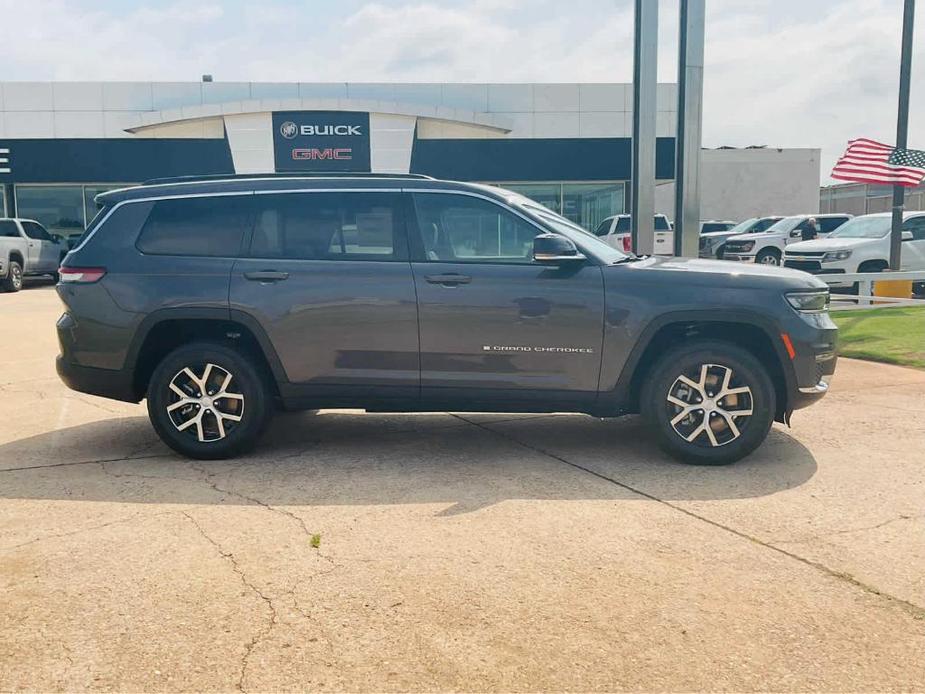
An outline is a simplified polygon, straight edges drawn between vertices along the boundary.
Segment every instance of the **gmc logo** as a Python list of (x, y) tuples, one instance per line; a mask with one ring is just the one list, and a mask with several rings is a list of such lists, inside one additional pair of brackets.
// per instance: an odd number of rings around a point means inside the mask
[(296, 148), (292, 150), (291, 155), (293, 160), (352, 160), (352, 148)]

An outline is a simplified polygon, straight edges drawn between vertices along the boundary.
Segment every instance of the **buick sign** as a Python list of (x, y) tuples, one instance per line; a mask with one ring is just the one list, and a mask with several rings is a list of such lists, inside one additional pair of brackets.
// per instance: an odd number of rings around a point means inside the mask
[(276, 172), (308, 172), (345, 171), (368, 172), (370, 168), (369, 114), (353, 112), (290, 111), (273, 113), (274, 151)]

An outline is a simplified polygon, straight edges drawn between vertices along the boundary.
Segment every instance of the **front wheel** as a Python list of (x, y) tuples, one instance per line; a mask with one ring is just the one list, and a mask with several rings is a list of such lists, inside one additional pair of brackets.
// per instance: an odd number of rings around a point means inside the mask
[(0, 281), (3, 289), (8, 292), (17, 292), (21, 290), (23, 285), (23, 274), (21, 265), (16, 261), (10, 261), (8, 271), (7, 277)]
[(777, 266), (781, 266), (781, 253), (776, 249), (765, 249), (757, 254), (755, 263), (759, 264)]
[(270, 413), (268, 387), (261, 373), (245, 355), (218, 343), (200, 342), (180, 347), (166, 356), (154, 371), (149, 384), (147, 402), (149, 417), (157, 433), (166, 444), (181, 454), (198, 459), (220, 459), (232, 457), (252, 447), (262, 431)]
[(640, 402), (643, 415), (664, 450), (685, 463), (705, 465), (721, 465), (733, 463), (749, 454), (763, 442), (769, 432), (776, 409), (776, 394), (767, 370), (751, 353), (725, 342), (701, 341), (676, 347), (662, 356), (654, 367), (644, 385)]

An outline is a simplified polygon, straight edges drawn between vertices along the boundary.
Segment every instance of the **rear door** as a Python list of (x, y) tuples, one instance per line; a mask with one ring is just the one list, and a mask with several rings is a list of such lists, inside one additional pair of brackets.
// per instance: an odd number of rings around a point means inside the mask
[(57, 270), (60, 259), (60, 247), (43, 226), (33, 221), (21, 221), (24, 232), (28, 238), (30, 257), (32, 261), (30, 271), (35, 272), (48, 272)]
[(536, 403), (536, 408), (547, 409), (557, 403), (592, 403), (597, 393), (604, 314), (602, 269), (590, 262), (555, 266), (537, 264), (532, 257), (533, 238), (545, 230), (491, 198), (465, 193), (416, 191), (412, 194), (417, 233), (413, 239), (413, 270), (418, 299), (420, 328), (422, 399), (436, 406), (503, 406), (502, 403)]
[(248, 256), (236, 262), (231, 276), (230, 301), (232, 310), (244, 312), (257, 320), (272, 343), (288, 379), (303, 397), (340, 398), (355, 404), (366, 398), (417, 398), (419, 394), (419, 365), (417, 312), (399, 191), (372, 190), (345, 192), (331, 191), (258, 193), (255, 197), (255, 220)]
[(667, 218), (663, 215), (655, 215), (654, 220), (654, 254), (670, 256), (674, 254), (674, 247), (673, 243), (674, 233)]

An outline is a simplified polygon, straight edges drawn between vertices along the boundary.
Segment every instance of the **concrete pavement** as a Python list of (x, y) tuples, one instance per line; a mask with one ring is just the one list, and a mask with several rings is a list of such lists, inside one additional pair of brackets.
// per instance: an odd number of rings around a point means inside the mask
[(5, 335), (0, 370), (0, 690), (510, 690), (924, 690), (925, 675), (925, 372), (842, 360), (831, 394), (820, 405), (796, 414), (793, 430), (776, 425), (768, 442), (747, 460), (725, 469), (686, 467), (664, 458), (635, 418), (601, 421), (581, 416), (435, 414), (369, 415), (342, 411), (278, 416), (256, 454), (238, 460), (205, 463), (179, 459), (158, 442), (141, 407), (70, 393), (54, 376), (54, 321), (61, 309), (50, 287), (0, 295), (0, 319)]

